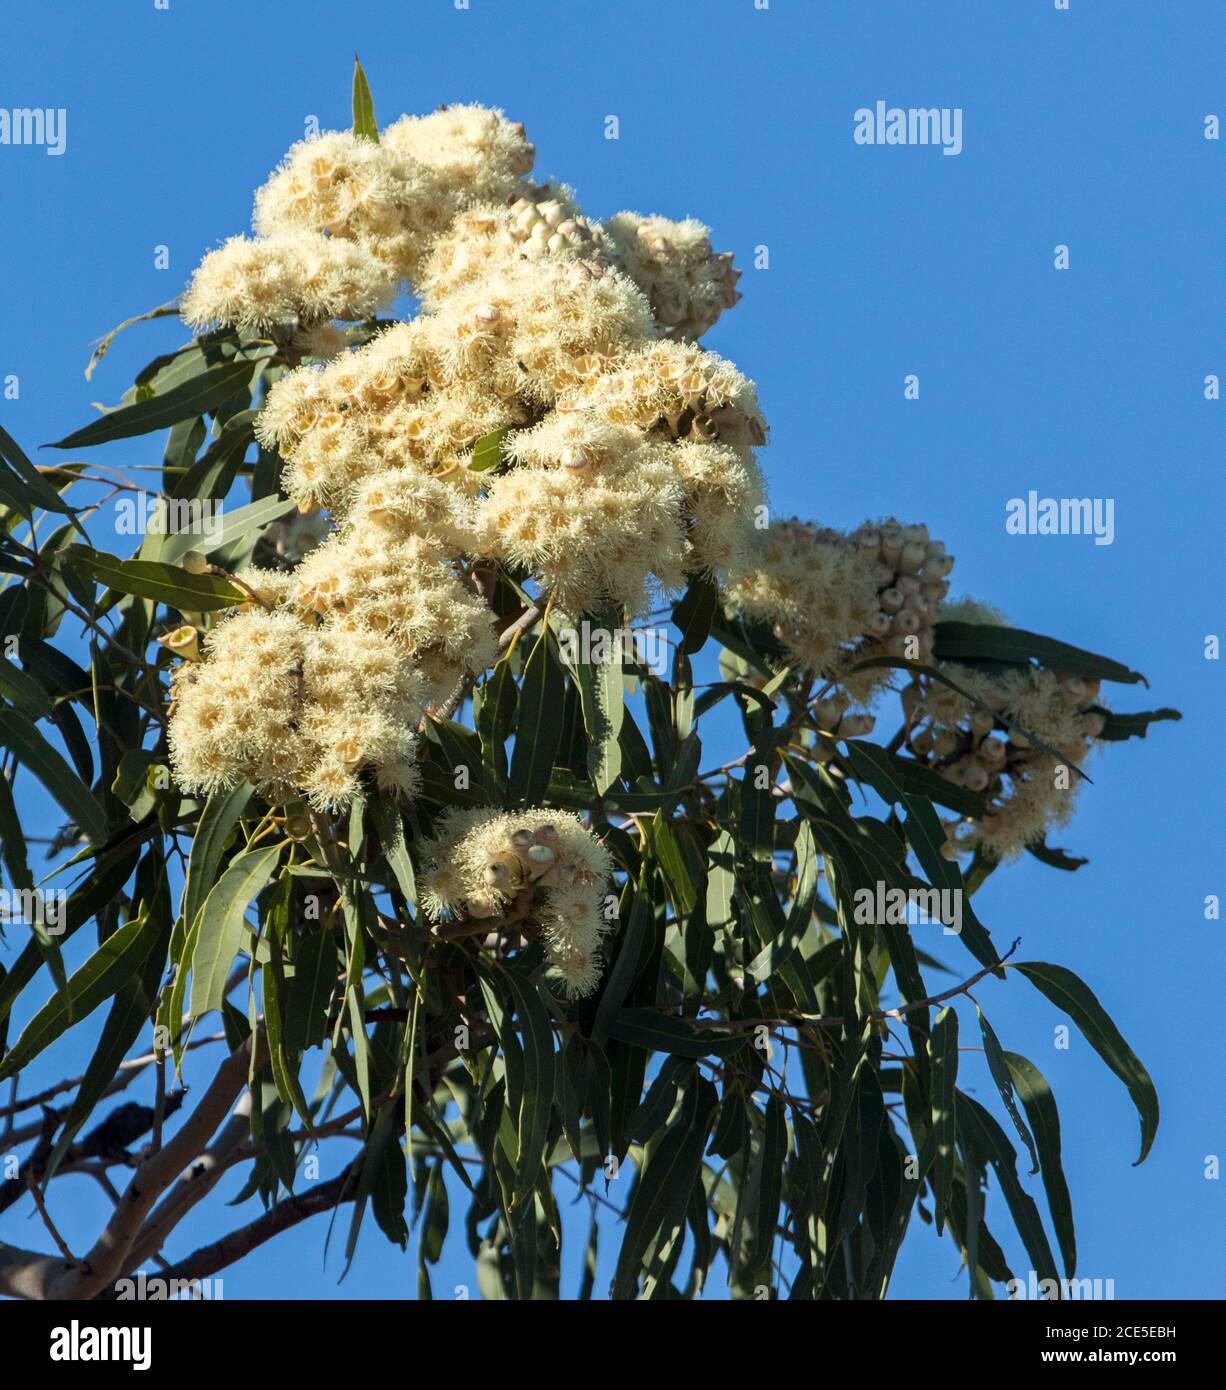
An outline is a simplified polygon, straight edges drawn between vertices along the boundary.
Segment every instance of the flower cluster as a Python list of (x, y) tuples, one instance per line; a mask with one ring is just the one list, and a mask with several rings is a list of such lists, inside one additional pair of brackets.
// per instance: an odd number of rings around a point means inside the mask
[(416, 788), (416, 727), (425, 698), (422, 676), (405, 664), (393, 643), (329, 626), (307, 626), (290, 611), (247, 606), (223, 620), (207, 636), (201, 661), (186, 660), (175, 672), (169, 740), (178, 781), (185, 789), (205, 794), (247, 779), (271, 802), (282, 803), (303, 794), (320, 808), (346, 804), (359, 791), (359, 774), (369, 768), (379, 786), (409, 794)]
[[(247, 775), (264, 787), (297, 785), (319, 804), (344, 805), (362, 767), (400, 782), (400, 753), (346, 759), (346, 777), (318, 758), (313, 776), (287, 771), (306, 767), (301, 685), (265, 671), (261, 734), (218, 712), (213, 692), (242, 689), (253, 632), (296, 632), (298, 648), (320, 642), (394, 652), (414, 676), (400, 712), (406, 729), (496, 656), (494, 618), (473, 572), (500, 564), (572, 615), (606, 602), (643, 612), (660, 590), (678, 590), (693, 572), (721, 576), (747, 561), (764, 482), (754, 454), (767, 435), (753, 387), (730, 363), (692, 342), (738, 298), (730, 256), (715, 254), (702, 224), (619, 214), (604, 227), (586, 217), (565, 185), (528, 181), (535, 154), (522, 129), (497, 111), (460, 106), (397, 121), (375, 140), (334, 132), (296, 144), (255, 198), (254, 238), (236, 238), (204, 259), (183, 302), (186, 321), (267, 333), (302, 362), (275, 380), (256, 424), (259, 440), (284, 460), (282, 487), (310, 521), (282, 524), (258, 553), (275, 564), (238, 575), (270, 612), (222, 621), (178, 681), (172, 747), (182, 785), (202, 790)], [(351, 352), (339, 320), (368, 319), (406, 287), (419, 297), (422, 311), (411, 321), (387, 325)]]
[(881, 523), (867, 522), (849, 534), (794, 520), (773, 523), (762, 532), (737, 569), (727, 594), (732, 604), (749, 617), (769, 624), (790, 658), (799, 668), (840, 682), (858, 701), (866, 701), (889, 676), (888, 668), (851, 673), (854, 665), (876, 656), (921, 662), (929, 660), (933, 649), (932, 624), (937, 607), (949, 590), (947, 577), (954, 563), (941, 542), (930, 540), (926, 525), (903, 525), (891, 519)]
[[(946, 823), (948, 856), (981, 850), (996, 860), (1015, 856), (1030, 844), (1040, 842), (1051, 825), (1065, 824), (1071, 815), (1081, 767), (1105, 726), (1099, 681), (1035, 666), (1011, 666), (990, 673), (952, 662), (941, 662), (938, 667), (951, 686), (922, 676), (902, 690), (906, 750), (952, 783), (984, 796), (987, 810), (982, 816), (957, 818)], [(976, 605), (964, 604), (941, 609), (941, 618), (977, 621), (996, 616)]]
[(456, 808), (445, 814), (436, 837), (425, 846), (424, 905), (431, 916), (480, 922), (497, 918), (544, 942), (553, 971), (572, 998), (590, 993), (599, 978), (599, 947), (606, 930), (605, 901), (613, 865), (606, 849), (587, 831), (578, 817), (566, 812), (532, 809), (513, 812)]

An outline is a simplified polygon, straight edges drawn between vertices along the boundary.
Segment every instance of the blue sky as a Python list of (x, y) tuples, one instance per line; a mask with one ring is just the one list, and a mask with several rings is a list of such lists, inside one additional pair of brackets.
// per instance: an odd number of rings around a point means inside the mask
[[(856, 4), (790, 0), (632, 0), (602, 11), (566, 0), (444, 0), (282, 3), (11, 0), (0, 62), (0, 107), (65, 107), (66, 153), (0, 146), (4, 311), (0, 321), (0, 377), (20, 376), (20, 399), (0, 399), (0, 422), (30, 449), (87, 421), (91, 400), (117, 400), (137, 368), (180, 336), (166, 323), (125, 333), (92, 383), (81, 376), (91, 341), (123, 318), (175, 296), (205, 249), (248, 226), (252, 192), (313, 115), (326, 127), (348, 124), (351, 54), (360, 52), (381, 121), (453, 101), (480, 100), (524, 121), (538, 148), (537, 174), (564, 177), (595, 217), (624, 208), (703, 218), (744, 269), (744, 300), (705, 340), (757, 380), (773, 434), (765, 456), (775, 509), (842, 526), (884, 513), (926, 522), (957, 557), (953, 588), (993, 602), (1016, 624), (1110, 654), (1145, 672), (1152, 689), (1113, 689), (1119, 708), (1177, 705), (1186, 717), (1096, 758), (1074, 826), (1057, 840), (1092, 860), (1073, 876), (1029, 862), (996, 876), (978, 903), (998, 942), (1023, 937), (1019, 957), (1060, 961), (1089, 981), (1153, 1074), (1164, 1108), (1154, 1153), (1136, 1170), (1137, 1124), (1124, 1091), (1082, 1041), (1055, 1049), (1056, 1012), (1018, 977), (976, 991), (1004, 1044), (1038, 1063), (1059, 1099), (1084, 1276), (1114, 1278), (1117, 1296), (1202, 1298), (1226, 1295), (1222, 1183), (1204, 1177), (1206, 1156), (1226, 1153), (1221, 924), (1203, 920), (1204, 895), (1224, 892), (1222, 665), (1203, 658), (1205, 635), (1223, 632), (1221, 403), (1204, 399), (1204, 376), (1226, 371), (1220, 255), (1226, 146), (1203, 139), (1206, 115), (1226, 116), (1222, 64), (1226, 11), (1213, 0), (1073, 0), (1065, 13), (1046, 0)], [(415, 1266), (368, 1229), (357, 1266), (336, 1290), (338, 1244), (322, 1272), (322, 1221), (280, 1239), (225, 1276), (228, 1296), (408, 1296)], [(1005, 503), (1028, 492), (1114, 498), (1116, 540), (1005, 535)], [(852, 113), (876, 103), (962, 108), (964, 150), (856, 145)], [(953, 1246), (913, 1228), (893, 1288), (897, 1297), (964, 1297)], [(70, 1244), (82, 1244), (103, 1214), (100, 1193), (73, 1178), (78, 1205), (61, 1222)], [(116, 465), (155, 462), (161, 444), (135, 440), (97, 456)], [(209, 1204), (177, 1246), (245, 1217)], [(464, 1251), (444, 1262), (435, 1290), (472, 1280)], [(970, 1055), (963, 1076), (992, 1096), (982, 1058)], [(920, 400), (904, 401), (903, 378), (919, 375)], [(1056, 246), (1069, 247), (1070, 269), (1053, 269)], [(620, 139), (604, 139), (607, 115), (619, 116)], [(155, 247), (169, 248), (169, 270), (155, 270)]]

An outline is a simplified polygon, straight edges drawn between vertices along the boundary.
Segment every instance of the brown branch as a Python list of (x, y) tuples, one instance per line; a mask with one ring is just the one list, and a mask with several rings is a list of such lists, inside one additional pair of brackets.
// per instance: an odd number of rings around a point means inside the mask
[(355, 1197), (357, 1190), (356, 1176), (360, 1165), (356, 1159), (336, 1177), (301, 1194), (288, 1197), (259, 1218), (205, 1246), (163, 1271), (166, 1280), (185, 1281), (204, 1279), (231, 1265), (271, 1239), (314, 1215), (330, 1210)]

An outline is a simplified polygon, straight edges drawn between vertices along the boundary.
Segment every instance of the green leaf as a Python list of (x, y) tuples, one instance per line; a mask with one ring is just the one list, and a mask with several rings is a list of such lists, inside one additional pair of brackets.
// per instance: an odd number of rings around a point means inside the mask
[(1030, 1154), (1032, 1164), (1031, 1175), (1038, 1173), (1040, 1165), (1035, 1143), (1018, 1109), (1014, 1096), (1010, 1072), (997, 1036), (980, 1008), (976, 1005), (985, 1053), (991, 1075), (1015, 1129)]
[(763, 983), (770, 979), (793, 954), (807, 932), (811, 921), (817, 890), (817, 855), (812, 831), (807, 821), (799, 820), (796, 834), (797, 886), (789, 909), (786, 932), (779, 938), (770, 940), (747, 966), (746, 973), (757, 982)]
[(888, 753), (875, 745), (848, 739), (848, 753), (857, 776), (871, 785), (884, 800), (892, 804), (901, 804), (905, 812), (905, 828), (907, 837), (932, 887), (958, 893), (962, 908), (961, 939), (982, 966), (995, 967), (1000, 957), (989, 935), (975, 914), (958, 865), (942, 856), (941, 849), (945, 842), (945, 834), (931, 804), (924, 798), (903, 789), (897, 779)]
[(1043, 962), (1027, 962), (1011, 967), (1020, 971), (1042, 993), (1071, 1018), (1109, 1068), (1123, 1081), (1138, 1112), (1141, 1129), (1141, 1150), (1134, 1166), (1144, 1161), (1152, 1145), (1159, 1124), (1159, 1103), (1157, 1093), (1152, 1080), (1092, 991), (1075, 973), (1063, 967)]
[(189, 530), (176, 531), (164, 538), (159, 554), (159, 560), (169, 565), (178, 563), (189, 551), (195, 550), (210, 554), (242, 540), (255, 531), (260, 530), (296, 509), (296, 503), (290, 499), (269, 496), (232, 510), (223, 511), (221, 525), (214, 534), (208, 536), (198, 535)]
[(552, 644), (551, 636), (547, 628), (538, 639), (525, 665), (517, 716), (515, 745), (513, 750), (509, 786), (510, 799), (515, 803), (529, 806), (539, 804), (546, 795), (562, 737), (565, 678)]
[(416, 905), (416, 881), (412, 863), (407, 850), (403, 821), (398, 804), (391, 795), (377, 795), (372, 802), (372, 816), (384, 856), (407, 903)]
[(352, 95), (353, 123), (353, 135), (379, 143), (378, 127), (375, 117), (372, 95), (365, 74), (355, 54)]
[(679, 650), (686, 655), (697, 653), (704, 646), (710, 636), (712, 624), (719, 606), (719, 597), (717, 588), (708, 578), (696, 576), (691, 579), (686, 592), (673, 609), (672, 620), (682, 633)]
[(510, 427), (502, 427), (479, 438), (474, 446), (468, 468), (471, 472), (482, 473), (498, 466), (503, 462), (503, 443), (511, 432)]
[(1002, 1189), (1016, 1228), (1039, 1279), (1059, 1280), (1058, 1272), (1037, 1205), (1022, 1187), (1016, 1171), (1016, 1153), (1000, 1126), (989, 1112), (962, 1091), (957, 1093), (957, 1112), (959, 1132), (965, 1145), (981, 1164), (991, 1164)]
[(149, 311), (125, 320), (98, 341), (85, 371), (86, 381), (92, 377), (93, 372), (105, 356), (115, 338), (125, 329), (138, 323), (171, 316), (178, 317), (179, 311), (179, 301), (175, 300), (160, 305)]
[(646, 1008), (622, 1008), (612, 1023), (609, 1036), (617, 1040), (648, 1051), (670, 1054), (675, 1057), (694, 1059), (710, 1056), (727, 1057), (745, 1047), (747, 1039), (745, 1032), (699, 1027), (689, 1019), (659, 1013)]
[(150, 951), (160, 928), (143, 914), (118, 927), (68, 980), (67, 995), (58, 993), (35, 1014), (0, 1064), (0, 1081), (18, 1072), (57, 1038), (73, 1023), (81, 1020), (112, 995), (134, 974)]
[(209, 893), (201, 913), (198, 936), (191, 962), (192, 973), (189, 1012), (193, 1019), (222, 1008), (226, 980), (246, 934), (245, 914), (252, 900), (267, 885), (283, 846), (278, 844), (265, 848), (243, 852), (235, 857)]
[(670, 1237), (685, 1220), (692, 1190), (701, 1179), (702, 1157), (717, 1103), (715, 1091), (705, 1080), (691, 1086), (676, 1122), (650, 1151), (632, 1196), (612, 1288), (613, 1300), (633, 1300), (643, 1261), (658, 1236)]
[(68, 1113), (64, 1120), (44, 1173), (44, 1181), (49, 1181), (81, 1127), (116, 1078), (120, 1064), (148, 1020), (151, 1005), (134, 973), (120, 987), (115, 995), (104, 1027)]
[(502, 975), (514, 999), (516, 1012), (522, 1025), (523, 1075), (522, 1093), (517, 1121), (518, 1150), (514, 1191), (514, 1206), (531, 1197), (546, 1153), (555, 1087), (555, 1057), (550, 1019), (536, 986), (524, 979), (513, 966), (507, 966)]
[(0, 657), (0, 694), (9, 700), (32, 720), (48, 717), (52, 710), (51, 701), (44, 689), (30, 674), (13, 664), (4, 657)]
[(17, 443), (7, 431), (0, 427), (0, 458), (10, 466), (19, 477), (27, 495), (21, 510), (29, 516), (29, 507), (39, 508), (75, 518), (76, 513), (55, 488), (32, 463)]
[(249, 602), (250, 596), (219, 575), (192, 572), (177, 566), (149, 560), (122, 560), (114, 556), (82, 546), (72, 545), (62, 552), (69, 561), (99, 583), (113, 590), (162, 603), (183, 612), (213, 611)]
[[(587, 653), (579, 652), (570, 666), (579, 690), (585, 731), (588, 739), (587, 768), (597, 793), (604, 795), (621, 774), (620, 730), (624, 714), (624, 687), (620, 655), (616, 650), (606, 653), (606, 660), (586, 659)], [(606, 613), (597, 622), (609, 633), (616, 632), (617, 620)]]
[(327, 1032), (327, 1025), (338, 977), (339, 957), (330, 933), (323, 924), (316, 924), (316, 929), (298, 942), (294, 960), (294, 974), (290, 987), (289, 999), (285, 1009), (285, 1042), (287, 1051), (296, 1053), (321, 1044)]
[(628, 919), (617, 938), (617, 951), (606, 976), (592, 1029), (592, 1037), (597, 1044), (604, 1044), (638, 971), (644, 945), (655, 915), (649, 888), (651, 869), (646, 863), (634, 891)]
[(26, 717), (13, 708), (0, 709), (0, 745), (10, 750), (22, 764), (42, 783), (77, 826), (96, 844), (104, 842), (107, 836), (107, 822), (104, 812), (92, 793), (75, 774), (65, 760)]
[(246, 359), (235, 359), (211, 368), (164, 393), (113, 410), (61, 440), (46, 446), (61, 449), (85, 448), (166, 428), (182, 420), (214, 410), (249, 382), (256, 366)]
[(182, 901), (182, 914), (187, 928), (192, 926), (214, 883), (225, 847), (253, 793), (251, 783), (242, 782), (230, 790), (214, 792), (207, 801), (198, 822), (189, 857)]
[(1077, 647), (1024, 630), (995, 625), (945, 621), (934, 624), (934, 656), (941, 661), (985, 660), (1024, 664), (1035, 661), (1052, 671), (1131, 684), (1148, 683), (1142, 675), (1111, 659), (1083, 651)]
[(925, 1148), (921, 1171), (927, 1171), (935, 1199), (937, 1231), (941, 1234), (951, 1208), (955, 1170), (957, 1123), (958, 1016), (948, 1005), (938, 1012), (928, 1044), (931, 1078), (932, 1127)]
[(1005, 1052), (1003, 1056), (1015, 1089), (1023, 1104), (1037, 1145), (1049, 1208), (1068, 1278), (1074, 1277), (1076, 1262), (1076, 1243), (1071, 1200), (1062, 1167), (1060, 1125), (1055, 1098), (1045, 1078), (1027, 1058), (1012, 1052)]

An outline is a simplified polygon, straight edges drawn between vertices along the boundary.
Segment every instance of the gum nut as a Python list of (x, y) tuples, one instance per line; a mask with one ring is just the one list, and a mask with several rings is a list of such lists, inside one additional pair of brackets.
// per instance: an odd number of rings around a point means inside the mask
[(550, 252), (556, 253), (566, 245), (566, 239), (559, 233), (556, 232), (548, 237), (547, 245)]
[(919, 594), (921, 591), (921, 584), (918, 578), (912, 575), (902, 575), (898, 578), (896, 586), (903, 595)]
[(880, 550), (881, 538), (878, 531), (868, 531), (860, 534), (858, 538), (858, 547), (864, 552), (874, 552)]
[(506, 882), (510, 876), (505, 863), (495, 861), (486, 865), (482, 873), (482, 881), (489, 886), (496, 886)]
[(971, 791), (980, 792), (986, 789), (990, 780), (987, 770), (977, 763), (973, 763), (965, 769), (964, 784)]
[(874, 585), (879, 588), (892, 587), (896, 573), (891, 566), (879, 561), (875, 566), (873, 572)]
[(584, 451), (568, 448), (563, 451), (561, 458), (562, 467), (570, 470), (577, 471), (585, 469), (588, 465), (588, 459)]
[(1101, 681), (1098, 677), (1085, 680), (1086, 691), (1086, 695), (1091, 699), (1097, 698), (1101, 690)]
[(967, 770), (960, 764), (957, 764), (944, 769), (943, 774), (946, 780), (953, 784), (958, 786), (965, 785), (966, 775)]
[(1006, 754), (1006, 745), (1002, 740), (994, 736), (989, 736), (983, 740), (978, 750), (979, 756), (987, 761), (995, 764), (1003, 761)]
[(555, 826), (551, 823), (538, 827), (534, 832), (534, 839), (537, 843), (556, 844), (558, 840), (558, 834)]
[(539, 223), (539, 215), (533, 205), (526, 204), (516, 215), (516, 225), (525, 231)]
[(818, 726), (824, 729), (830, 729), (837, 721), (841, 712), (833, 700), (824, 699), (818, 702), (815, 708), (815, 714)]
[(1013, 748), (1018, 750), (1025, 751), (1030, 749), (1031, 745), (1030, 740), (1023, 734), (1016, 730), (1010, 732), (1010, 742)]
[(929, 604), (937, 604), (943, 596), (942, 582), (938, 580), (926, 579), (921, 586), (921, 593)]
[(560, 203), (554, 199), (541, 205), (540, 210), (542, 215), (549, 226), (556, 228), (564, 219), (564, 211)]
[(913, 751), (920, 755), (925, 756), (933, 751), (934, 740), (931, 731), (927, 729), (922, 729), (912, 736), (911, 745)]
[(904, 609), (896, 614), (893, 620), (893, 631), (905, 635), (912, 635), (917, 634), (921, 626), (920, 616), (908, 609)]
[(476, 319), (482, 323), (493, 323), (498, 321), (500, 317), (500, 311), (495, 305), (485, 304), (478, 307), (475, 314)]
[(942, 557), (930, 557), (924, 563), (920, 572), (921, 578), (928, 583), (938, 581), (944, 577), (945, 571)]
[(934, 750), (939, 757), (948, 757), (957, 748), (957, 740), (950, 730), (941, 730), (934, 738)]
[(929, 540), (926, 545), (926, 555), (931, 558), (942, 557), (945, 552), (945, 543), (942, 541)]
[(533, 844), (533, 832), (524, 826), (515, 830), (511, 837), (511, 844), (518, 848), (527, 846)]
[(959, 853), (959, 846), (953, 841), (948, 840), (940, 846), (939, 851), (940, 855), (948, 860), (956, 860)]
[(292, 814), (285, 820), (285, 830), (290, 839), (301, 842), (309, 837), (312, 833), (312, 826), (309, 817), (303, 814)]
[(976, 733), (986, 734), (991, 731), (995, 723), (994, 717), (990, 711), (976, 708), (970, 716), (970, 726)]
[(550, 846), (538, 843), (530, 846), (527, 851), (527, 856), (532, 863), (538, 867), (546, 868), (554, 863), (557, 854)]
[(926, 557), (924, 543), (917, 541), (912, 541), (905, 544), (901, 552), (900, 562), (907, 571), (917, 571), (923, 564)]
[(926, 616), (928, 611), (928, 604), (922, 593), (922, 585), (919, 592), (909, 592), (904, 595), (904, 607), (922, 616)]
[(572, 218), (567, 218), (558, 224), (557, 233), (564, 237), (569, 237), (574, 235), (578, 229), (578, 223)]
[(882, 610), (889, 614), (895, 613), (902, 609), (904, 602), (904, 594), (894, 586), (884, 590), (879, 596), (879, 603)]
[(1076, 676), (1068, 676), (1061, 683), (1062, 694), (1065, 700), (1072, 704), (1080, 703), (1087, 694), (1085, 681)]
[(201, 552), (194, 550), (189, 550), (182, 558), (181, 563), (182, 567), (192, 573), (200, 574), (208, 570), (209, 564), (206, 556)]
[(892, 544), (883, 538), (881, 550), (881, 554), (884, 560), (892, 566), (896, 566), (900, 559), (902, 547), (898, 544)]
[(900, 548), (904, 541), (901, 527), (893, 524), (881, 528), (881, 535), (883, 547), (887, 545), (896, 548)]
[(472, 899), (467, 904), (467, 915), (473, 920), (482, 920), (490, 918), (496, 915), (498, 908), (496, 904), (490, 901), (481, 899)]
[(846, 710), (851, 702), (851, 698), (847, 691), (840, 688), (835, 691), (831, 696), (831, 700), (840, 711)]
[(890, 614), (879, 611), (869, 619), (869, 628), (872, 635), (879, 637), (884, 637), (890, 632), (891, 626)]

